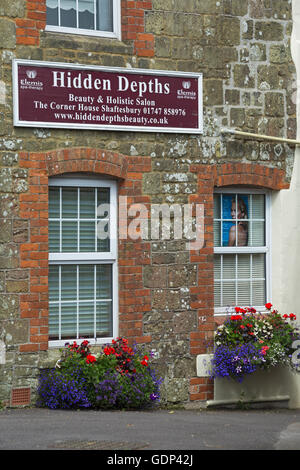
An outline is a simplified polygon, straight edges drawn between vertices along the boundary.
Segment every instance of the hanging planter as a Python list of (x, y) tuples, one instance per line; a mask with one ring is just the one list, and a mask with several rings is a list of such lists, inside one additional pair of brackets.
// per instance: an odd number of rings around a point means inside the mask
[(300, 332), (295, 323), (296, 317), (293, 313), (281, 315), (278, 311), (274, 309), (271, 303), (266, 304), (267, 313), (262, 314), (251, 307), (243, 308), (235, 307), (236, 314), (231, 316), (221, 325), (217, 329), (215, 333), (215, 347), (211, 365), (211, 378), (231, 378), (238, 382), (242, 382), (244, 378), (258, 370), (266, 370), (281, 366), (286, 366), (297, 373), (300, 364), (299, 353), (296, 348), (300, 346)]

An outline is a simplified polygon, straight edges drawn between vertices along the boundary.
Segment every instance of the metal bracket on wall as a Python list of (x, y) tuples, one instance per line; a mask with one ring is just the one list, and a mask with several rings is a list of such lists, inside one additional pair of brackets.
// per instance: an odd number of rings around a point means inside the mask
[(280, 142), (285, 143), (292, 145), (300, 145), (300, 141), (292, 139), (283, 138), (279, 137), (264, 135), (252, 133), (240, 131), (232, 129), (221, 129), (221, 134), (229, 134), (246, 137), (251, 138)]

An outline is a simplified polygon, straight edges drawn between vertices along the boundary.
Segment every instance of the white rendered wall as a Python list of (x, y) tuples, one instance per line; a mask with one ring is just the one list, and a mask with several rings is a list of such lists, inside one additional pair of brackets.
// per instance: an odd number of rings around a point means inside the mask
[[(272, 283), (273, 288), (272, 295), (272, 303), (283, 313), (296, 313), (299, 324), (300, 318), (300, 146), (295, 146), (295, 157), (291, 182), (290, 189), (281, 191), (273, 196), (272, 213)], [(291, 50), (297, 73), (297, 78), (294, 87), (300, 82), (300, 0), (293, 0), (293, 31), (291, 43)], [(290, 407), (295, 408), (300, 408), (300, 378), (291, 374), (290, 383)], [(300, 140), (299, 124), (300, 102), (300, 91), (298, 86), (298, 98), (295, 91), (294, 99), (298, 102), (297, 111), (297, 139)]]
[[(272, 199), (272, 211), (271, 215), (272, 225), (271, 235), (272, 239), (272, 295), (269, 300), (282, 313), (296, 313), (298, 323), (300, 324), (300, 145), (295, 147), (295, 156), (290, 189), (274, 192)], [(265, 398), (282, 399), (286, 396), (290, 397), (287, 405), (291, 408), (300, 408), (300, 374), (296, 375), (284, 370), (279, 369), (269, 374), (267, 381), (264, 375), (259, 373), (249, 378), (241, 385), (222, 380), (215, 380), (214, 402), (240, 401), (242, 391), (244, 399), (261, 399)], [(293, 16), (293, 32), (291, 42), (291, 50), (297, 73), (297, 77), (294, 84), (289, 85), (298, 88), (298, 98), (295, 91), (294, 98), (297, 102), (297, 140), (300, 140), (300, 11), (300, 0), (292, 0)], [(207, 367), (208, 357), (198, 356), (197, 367), (198, 375), (205, 375), (202, 362), (205, 361)]]

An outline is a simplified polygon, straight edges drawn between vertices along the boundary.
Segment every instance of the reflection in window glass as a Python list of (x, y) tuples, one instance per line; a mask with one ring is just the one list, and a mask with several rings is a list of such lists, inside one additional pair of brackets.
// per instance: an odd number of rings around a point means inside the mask
[(114, 32), (114, 1), (112, 0), (46, 0), (47, 25), (68, 28), (109, 32)]
[(79, 15), (78, 13), (79, 21), (79, 28), (86, 29), (95, 29), (95, 19), (94, 4), (94, 0), (80, 0), (78, 1), (78, 5)]
[(77, 27), (77, 23), (76, 16), (77, 15), (76, 8), (76, 0), (60, 0), (60, 26), (69, 27), (73, 27), (73, 28)]
[(47, 24), (49, 25), (58, 26), (59, 24), (59, 17), (58, 0), (47, 0), (46, 10)]

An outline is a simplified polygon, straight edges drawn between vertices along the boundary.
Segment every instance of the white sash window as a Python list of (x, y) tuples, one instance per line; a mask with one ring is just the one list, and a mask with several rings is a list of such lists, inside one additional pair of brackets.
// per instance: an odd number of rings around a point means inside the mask
[(270, 296), (270, 198), (268, 193), (259, 191), (235, 189), (226, 189), (228, 190), (216, 191), (214, 198), (214, 301), (216, 314), (231, 313), (234, 306), (251, 306), (262, 309)]
[(51, 31), (78, 34), (120, 38), (120, 0), (46, 0), (46, 5), (47, 23), (46, 30)]
[(107, 342), (117, 335), (117, 220), (117, 198), (116, 183), (113, 181), (65, 178), (54, 178), (50, 180), (49, 191), (49, 337), (50, 345), (59, 346), (67, 341), (88, 338), (91, 343)]

